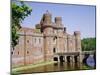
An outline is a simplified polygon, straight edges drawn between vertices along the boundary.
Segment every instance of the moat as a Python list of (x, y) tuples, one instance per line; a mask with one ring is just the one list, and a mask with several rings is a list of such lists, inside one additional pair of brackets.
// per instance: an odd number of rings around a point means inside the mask
[[(55, 63), (51, 64), (39, 67), (33, 68), (26, 70), (20, 71), (17, 73), (26, 73), (24, 74), (32, 73), (36, 73), (41, 72), (39, 73), (44, 72), (52, 72), (65, 71), (71, 71), (80, 70), (84, 70), (95, 69), (95, 65), (94, 67), (95, 63), (92, 57), (90, 57), (87, 59), (87, 63), (81, 64), (83, 63), (76, 62), (78, 63), (69, 62), (65, 63), (67, 62), (63, 62)], [(90, 65), (92, 66), (89, 66)]]

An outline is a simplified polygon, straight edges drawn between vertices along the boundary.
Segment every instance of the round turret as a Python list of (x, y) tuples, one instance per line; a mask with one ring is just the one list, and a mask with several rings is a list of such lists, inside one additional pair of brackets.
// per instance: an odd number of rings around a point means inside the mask
[(52, 25), (52, 17), (51, 13), (47, 12), (49, 11), (47, 9), (46, 13), (44, 13), (40, 23), (41, 23), (41, 30), (44, 34), (49, 35), (47, 34), (52, 34), (53, 30)]
[(55, 17), (55, 23), (59, 25), (62, 24), (62, 18), (60, 17)]
[(75, 30), (74, 35), (80, 35), (80, 31), (76, 31)]
[(51, 22), (52, 16), (47, 10), (46, 13), (43, 14), (43, 22), (47, 24), (50, 24), (52, 21)]
[(81, 35), (80, 31), (75, 31), (74, 33), (76, 46), (76, 51), (80, 51), (81, 53), (81, 36), (79, 35)]

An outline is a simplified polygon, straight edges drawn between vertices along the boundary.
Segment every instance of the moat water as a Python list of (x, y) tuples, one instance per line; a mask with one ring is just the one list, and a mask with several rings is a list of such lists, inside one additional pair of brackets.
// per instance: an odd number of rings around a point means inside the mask
[(64, 62), (60, 63), (55, 63), (47, 65), (34, 68), (26, 70), (19, 72), (20, 73), (25, 73), (23, 74), (31, 73), (35, 73), (48, 72), (52, 72), (65, 71), (69, 71), (82, 70), (86, 70), (95, 69), (95, 63), (93, 57), (87, 57), (89, 58), (85, 61), (87, 62), (83, 64), (78, 62), (77, 63), (69, 62), (70, 63), (66, 62), (68, 63)]

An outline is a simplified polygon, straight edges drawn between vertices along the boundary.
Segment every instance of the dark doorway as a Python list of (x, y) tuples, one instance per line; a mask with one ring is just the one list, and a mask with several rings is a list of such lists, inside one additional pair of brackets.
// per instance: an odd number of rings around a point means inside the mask
[(58, 58), (56, 57), (54, 57), (54, 61), (58, 61)]
[(79, 62), (78, 61), (78, 56), (74, 56), (75, 63)]
[(64, 62), (63, 57), (64, 56), (60, 56), (60, 62)]
[(67, 56), (67, 62), (70, 62), (70, 56)]

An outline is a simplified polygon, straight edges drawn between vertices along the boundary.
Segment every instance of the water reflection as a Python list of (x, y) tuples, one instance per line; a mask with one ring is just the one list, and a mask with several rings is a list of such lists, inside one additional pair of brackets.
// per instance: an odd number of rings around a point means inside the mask
[[(33, 73), (44, 72), (48, 72), (61, 71), (65, 71), (76, 70), (80, 70), (84, 69), (83, 66), (87, 66), (87, 63), (83, 64), (79, 62), (75, 63), (76, 62), (72, 63), (74, 62), (64, 62), (58, 63), (59, 62), (56, 63), (47, 65), (34, 68), (26, 70), (19, 72), (20, 73), (27, 73), (25, 74), (29, 73)], [(88, 61), (89, 62), (90, 61), (93, 65), (94, 61), (93, 62), (91, 57), (87, 59)], [(90, 67), (87, 69), (93, 69), (93, 66), (92, 68)], [(87, 62), (87, 61), (86, 60), (86, 62)]]
[(62, 63), (56, 63), (48, 65), (35, 68), (22, 71), (19, 73), (31, 73), (42, 72), (46, 72), (59, 71), (64, 71), (69, 70), (67, 71), (72, 70), (80, 70), (81, 66), (80, 67), (80, 63), (68, 63), (64, 62)]
[(90, 67), (95, 68), (96, 66), (96, 61), (93, 55), (90, 56), (89, 55), (87, 59), (86, 59), (84, 64)]

